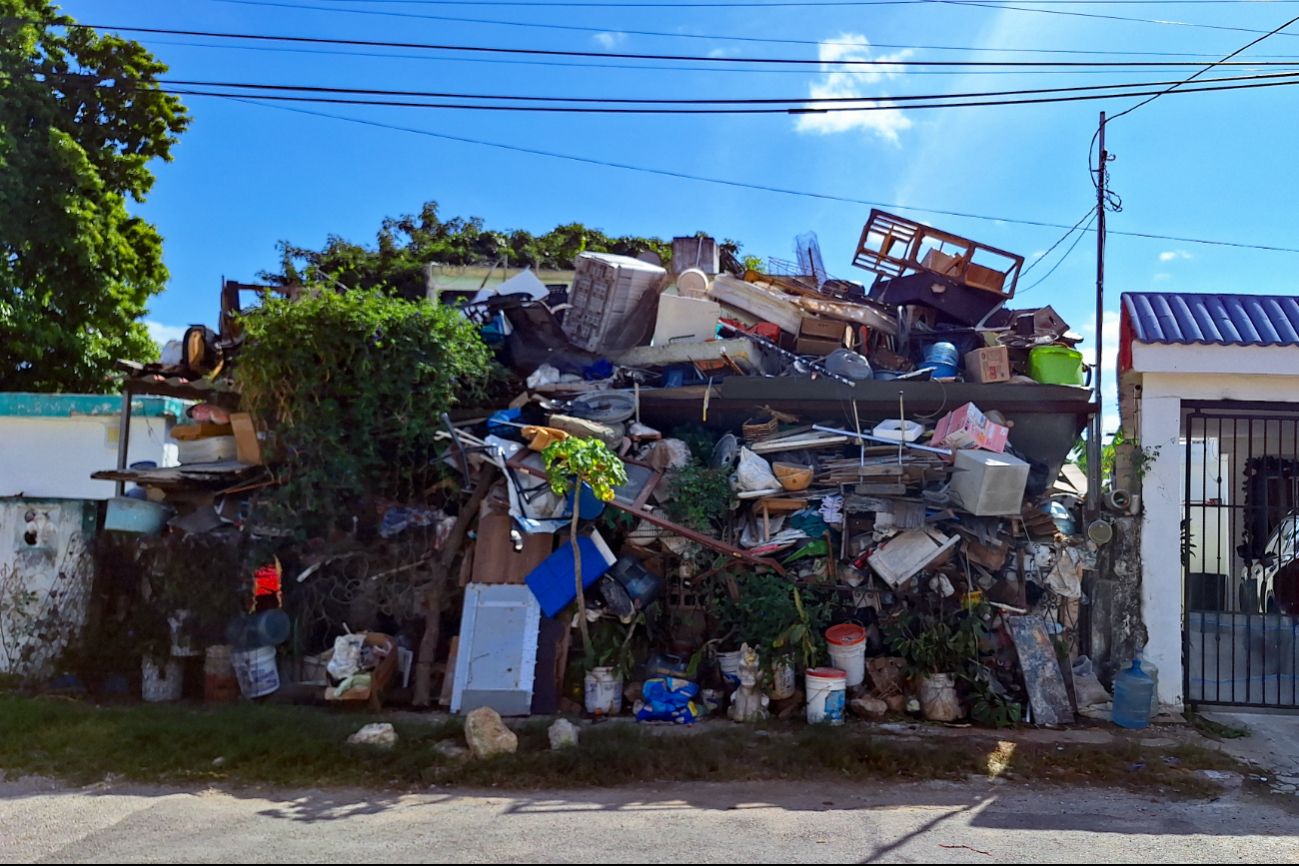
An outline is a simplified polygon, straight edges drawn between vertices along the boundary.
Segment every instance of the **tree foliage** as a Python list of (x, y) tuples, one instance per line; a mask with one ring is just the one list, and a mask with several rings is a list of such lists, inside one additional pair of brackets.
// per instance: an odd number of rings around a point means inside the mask
[[(671, 261), (671, 241), (653, 237), (611, 236), (578, 223), (564, 224), (538, 237), (524, 230), (487, 230), (481, 217), (441, 219), (437, 202), (427, 202), (419, 214), (384, 219), (374, 249), (330, 235), (323, 250), (313, 250), (282, 242), (282, 273), (262, 275), (268, 280), (282, 285), (326, 280), (347, 288), (381, 288), (407, 298), (423, 297), (426, 289), (423, 268), (426, 264), (473, 265), (500, 263), (514, 270), (528, 265), (534, 269), (573, 269), (576, 257), (584, 251), (634, 256), (647, 251), (656, 252), (666, 264)], [(720, 246), (736, 255), (741, 244), (727, 240)]]
[(471, 324), (451, 310), (422, 302), (410, 302), (374, 292), (343, 292), (315, 289), (294, 301), (272, 298), (242, 315), (245, 339), (236, 369), (244, 406), (274, 424), (274, 450), (282, 462), (283, 483), (270, 494), (268, 520), (312, 534), (326, 530), (337, 517), (355, 513), (358, 502), (374, 496), (409, 503), (420, 502), (439, 473), (432, 462), (441, 449), (435, 438), (442, 425), (439, 416), (485, 378), (491, 354)]
[(178, 99), (159, 90), (156, 77), (167, 69), (138, 43), (75, 26), (46, 0), (0, 0), (0, 337), (0, 391), (106, 390), (105, 375), (117, 357), (149, 361), (157, 351), (140, 319), (150, 297), (164, 289), (168, 274), (162, 262), (161, 237), (153, 226), (127, 211), (127, 197), (143, 202), (155, 179), (148, 166), (152, 159), (170, 159), (171, 148), (189, 121)]

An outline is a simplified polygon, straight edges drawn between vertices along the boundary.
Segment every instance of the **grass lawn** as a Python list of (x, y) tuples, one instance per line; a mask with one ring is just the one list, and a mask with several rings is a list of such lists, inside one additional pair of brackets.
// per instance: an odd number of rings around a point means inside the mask
[(1230, 759), (1197, 747), (1142, 748), (1136, 741), (1118, 741), (1108, 746), (1015, 744), (978, 737), (947, 738), (915, 744), (873, 734), (864, 724), (831, 728), (771, 722), (763, 727), (727, 726), (694, 735), (659, 735), (634, 724), (610, 723), (582, 729), (580, 748), (549, 751), (546, 733), (549, 720), (533, 720), (514, 726), (520, 741), (518, 753), (483, 761), (445, 756), (433, 747), (443, 739), (463, 744), (463, 720), (394, 721), (400, 741), (389, 751), (347, 744), (347, 737), (373, 717), (301, 707), (242, 704), (222, 706), (152, 705), (103, 707), (64, 698), (0, 696), (0, 766), (10, 779), (27, 774), (51, 776), (82, 784), (101, 780), (109, 773), (138, 781), (176, 783), (233, 783), (284, 786), (358, 786), (407, 790), (432, 785), (498, 786), (519, 789), (613, 786), (654, 781), (729, 781), (775, 779), (964, 779), (973, 774), (1002, 775), (1047, 782), (1110, 784), (1194, 795), (1214, 793), (1217, 787), (1190, 774), (1195, 768), (1236, 769)]

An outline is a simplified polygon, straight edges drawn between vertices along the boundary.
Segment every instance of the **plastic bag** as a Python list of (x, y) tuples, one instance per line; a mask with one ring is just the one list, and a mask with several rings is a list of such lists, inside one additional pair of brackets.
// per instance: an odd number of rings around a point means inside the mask
[(649, 679), (645, 682), (642, 691), (643, 701), (638, 701), (635, 710), (637, 721), (669, 721), (679, 724), (689, 724), (694, 722), (704, 714), (702, 708), (691, 700), (698, 694), (698, 686), (693, 682), (673, 677)]
[(327, 671), (334, 680), (345, 680), (358, 672), (361, 668), (361, 652), (365, 642), (365, 634), (349, 634), (340, 636), (335, 639), (333, 654), (327, 665)]
[(742, 447), (740, 453), (739, 463), (736, 475), (737, 483), (741, 489), (751, 491), (763, 490), (782, 489), (781, 485), (772, 472), (769, 463), (749, 449)]
[(1112, 695), (1104, 688), (1094, 670), (1091, 660), (1085, 655), (1080, 657), (1072, 664), (1074, 685), (1077, 705), (1079, 709), (1106, 704), (1112, 701)]

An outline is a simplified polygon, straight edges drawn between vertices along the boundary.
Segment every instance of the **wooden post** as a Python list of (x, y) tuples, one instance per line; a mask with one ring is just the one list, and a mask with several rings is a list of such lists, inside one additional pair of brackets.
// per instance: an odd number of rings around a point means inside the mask
[(474, 491), (462, 509), (439, 557), (430, 566), (431, 581), (425, 592), (424, 601), (426, 621), (425, 631), (420, 643), (415, 668), (415, 682), (412, 704), (418, 707), (430, 706), (431, 672), (440, 636), (440, 620), (448, 574), (482, 502), (495, 480), (496, 467), (486, 463)]

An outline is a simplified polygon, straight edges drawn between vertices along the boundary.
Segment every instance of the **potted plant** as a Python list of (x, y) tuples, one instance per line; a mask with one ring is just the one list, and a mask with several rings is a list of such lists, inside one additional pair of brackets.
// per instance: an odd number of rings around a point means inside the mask
[(714, 608), (724, 633), (730, 633), (737, 646), (747, 644), (757, 652), (764, 668), (772, 673), (773, 680), (779, 680), (777, 694), (784, 694), (790, 691), (794, 662), (799, 661), (806, 667), (814, 667), (823, 646), (823, 631), (829, 619), (829, 603), (809, 601), (790, 581), (771, 573), (753, 573), (742, 577), (737, 583), (739, 587), (738, 600), (725, 591), (719, 594)]
[(558, 495), (573, 494), (570, 539), (573, 551), (579, 627), (589, 668), (593, 666), (594, 651), (585, 614), (586, 608), (582, 575), (581, 554), (577, 533), (580, 516), (580, 499), (583, 484), (589, 486), (598, 500), (608, 502), (614, 498), (615, 488), (628, 482), (624, 464), (602, 441), (593, 439), (570, 438), (550, 443), (542, 452), (550, 487)]
[(627, 627), (625, 633), (617, 620), (603, 618), (596, 621), (591, 641), (591, 652), (586, 658), (584, 681), (584, 701), (587, 712), (593, 715), (616, 715), (621, 709), (623, 686), (635, 663), (632, 641), (637, 625), (644, 623), (644, 614), (638, 614)]
[(976, 659), (979, 640), (977, 620), (971, 616), (958, 624), (939, 617), (921, 626), (914, 616), (906, 621), (893, 637), (894, 650), (907, 661), (908, 671), (913, 677), (920, 677), (919, 700), (926, 718), (937, 721), (954, 721), (965, 714), (955, 689), (955, 678), (965, 670), (966, 665)]

